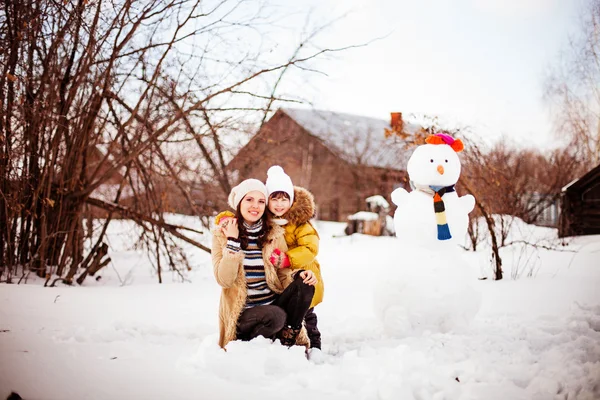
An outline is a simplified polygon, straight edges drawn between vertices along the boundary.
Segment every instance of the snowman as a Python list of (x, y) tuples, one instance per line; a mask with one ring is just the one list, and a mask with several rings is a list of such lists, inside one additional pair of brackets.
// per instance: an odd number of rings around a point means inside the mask
[(415, 244), (429, 246), (434, 241), (456, 242), (463, 243), (468, 227), (468, 214), (473, 210), (475, 203), (474, 197), (470, 195), (459, 197), (455, 191), (455, 187), (461, 172), (461, 164), (457, 153), (463, 150), (463, 145), (460, 139), (455, 139), (449, 135), (439, 133), (426, 138), (427, 144), (417, 147), (408, 161), (407, 170), (413, 190), (409, 193), (404, 188), (398, 188), (391, 193), (392, 202), (398, 206), (394, 216), (394, 223), (397, 237), (404, 241), (410, 241)]
[(427, 143), (416, 148), (408, 162), (407, 169), (413, 189), (410, 193), (403, 189), (396, 189), (391, 196), (393, 201), (398, 207), (394, 216), (396, 235), (399, 240), (390, 259), (382, 273), (385, 278), (375, 286), (374, 305), (386, 332), (393, 336), (399, 337), (464, 330), (468, 326), (480, 308), (481, 294), (473, 287), (477, 281), (473, 271), (465, 261), (457, 244), (464, 241), (468, 225), (468, 214), (474, 209), (475, 199), (470, 195), (459, 197), (454, 187), (460, 176), (461, 166), (457, 153), (464, 149), (461, 141), (445, 134), (438, 133), (427, 138)]

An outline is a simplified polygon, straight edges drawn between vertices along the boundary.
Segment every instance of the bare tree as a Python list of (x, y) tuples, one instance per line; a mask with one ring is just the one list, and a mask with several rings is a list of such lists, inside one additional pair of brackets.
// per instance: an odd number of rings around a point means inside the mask
[[(519, 148), (510, 144), (509, 140), (503, 139), (488, 149), (479, 145), (477, 140), (465, 139), (465, 150), (463, 156), (463, 171), (459, 185), (476, 197), (476, 211), (470, 215), (472, 225), (476, 225), (475, 220), (482, 217), (486, 222), (491, 241), (494, 262), (496, 263), (495, 274), (496, 279), (501, 279), (502, 273), (501, 269), (502, 261), (500, 257), (499, 249), (512, 244), (508, 239), (516, 217), (531, 225), (537, 223), (545, 210), (558, 203), (562, 187), (576, 176), (579, 165), (577, 157), (569, 149), (561, 148), (551, 151), (545, 155), (538, 150)], [(479, 230), (471, 226), (469, 232), (473, 251), (479, 240)]]
[(600, 0), (588, 0), (581, 14), (581, 30), (577, 35), (570, 38), (569, 44), (554, 66), (546, 81), (546, 96), (552, 106), (555, 117), (555, 128), (559, 138), (569, 138), (569, 145), (578, 156), (584, 170), (600, 164), (600, 87), (597, 83), (600, 79)]
[[(309, 46), (310, 35), (289, 52), (290, 57), (274, 57), (259, 28), (273, 25), (274, 20), (261, 3), (236, 0), (201, 1), (197, 0), (147, 0), (51, 2), (36, 0), (3, 1), (0, 13), (0, 47), (2, 51), (0, 83), (0, 261), (5, 280), (10, 282), (15, 274), (31, 270), (44, 277), (71, 283), (81, 268), (78, 283), (108, 262), (103, 238), (112, 217), (130, 217), (142, 228), (141, 243), (150, 251), (160, 277), (165, 264), (179, 273), (186, 260), (178, 245), (181, 240), (208, 251), (206, 247), (186, 234), (195, 229), (170, 224), (163, 214), (184, 204), (195, 213), (206, 215), (207, 210), (219, 208), (231, 185), (224, 168), (228, 154), (245, 127), (264, 118), (274, 100), (286, 101), (276, 95), (276, 85), (285, 69), (308, 68), (310, 61), (326, 53), (342, 50)], [(103, 211), (104, 223), (98, 239), (86, 255), (84, 248), (84, 213), (87, 204)]]

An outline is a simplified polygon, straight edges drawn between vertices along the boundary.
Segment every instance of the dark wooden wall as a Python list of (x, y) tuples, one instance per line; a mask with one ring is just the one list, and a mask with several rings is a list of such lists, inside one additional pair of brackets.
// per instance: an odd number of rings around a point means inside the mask
[(561, 214), (559, 222), (559, 237), (598, 234), (600, 234), (600, 165), (590, 171), (563, 192), (561, 198)]

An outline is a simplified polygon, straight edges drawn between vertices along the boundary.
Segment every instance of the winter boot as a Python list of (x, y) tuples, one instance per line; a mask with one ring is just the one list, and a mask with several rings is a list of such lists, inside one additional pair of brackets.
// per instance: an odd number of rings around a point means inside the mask
[(282, 345), (289, 347), (295, 345), (297, 336), (302, 328), (294, 328), (288, 325), (286, 325), (280, 332), (278, 336)]

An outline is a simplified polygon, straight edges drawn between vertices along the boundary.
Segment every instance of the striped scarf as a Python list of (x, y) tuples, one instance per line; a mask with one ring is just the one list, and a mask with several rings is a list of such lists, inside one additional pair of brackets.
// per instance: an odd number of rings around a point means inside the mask
[(445, 193), (455, 192), (455, 186), (453, 185), (445, 187), (441, 186), (428, 186), (420, 185), (410, 182), (413, 186), (420, 190), (430, 194), (433, 194), (434, 208), (437, 226), (437, 240), (448, 240), (452, 238), (446, 218), (445, 207), (442, 197)]
[(258, 239), (262, 229), (262, 220), (259, 221), (251, 225), (243, 222), (247, 232), (248, 243), (247, 248), (243, 250), (245, 255), (243, 264), (245, 273), (248, 293), (247, 301), (245, 307), (249, 308), (260, 305), (266, 305), (272, 303), (276, 297), (275, 293), (267, 286), (264, 263), (261, 249), (258, 244)]

